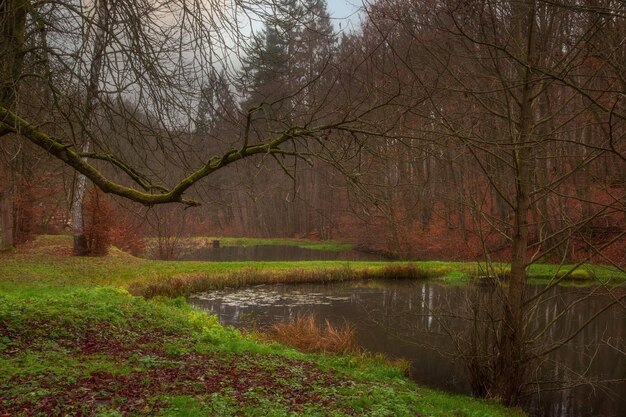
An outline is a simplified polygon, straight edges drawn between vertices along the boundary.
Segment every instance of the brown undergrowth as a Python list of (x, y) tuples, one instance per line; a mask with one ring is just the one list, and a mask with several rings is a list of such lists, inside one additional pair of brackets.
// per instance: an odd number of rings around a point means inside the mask
[(399, 370), (406, 376), (410, 376), (411, 368), (410, 361), (398, 358), (394, 359), (381, 354), (374, 354), (366, 351), (359, 345), (356, 331), (353, 325), (348, 323), (338, 326), (331, 323), (327, 320), (321, 321), (313, 314), (306, 314), (297, 316), (291, 320), (273, 325), (267, 330), (260, 332), (254, 331), (255, 336), (263, 341), (273, 341), (309, 353), (342, 354), (356, 355), (363, 358), (368, 357), (387, 363)]

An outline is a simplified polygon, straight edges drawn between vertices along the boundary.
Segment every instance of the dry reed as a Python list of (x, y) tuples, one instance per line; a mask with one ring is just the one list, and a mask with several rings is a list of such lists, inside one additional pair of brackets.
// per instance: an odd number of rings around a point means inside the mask
[(321, 325), (313, 314), (297, 315), (293, 320), (273, 325), (265, 334), (269, 339), (305, 352), (344, 353), (361, 353), (356, 338), (356, 333), (354, 327), (347, 323), (341, 326), (336, 326), (332, 324), (327, 320)]
[(442, 271), (429, 271), (421, 269), (411, 264), (392, 265), (379, 268), (352, 268), (348, 267), (311, 269), (296, 268), (281, 270), (261, 270), (254, 268), (245, 268), (235, 271), (210, 274), (200, 272), (181, 274), (174, 276), (132, 283), (129, 287), (131, 294), (150, 298), (156, 296), (165, 296), (169, 297), (186, 296), (194, 293), (229, 287), (242, 287), (250, 285), (281, 283), (316, 283), (339, 282), (351, 280), (384, 279), (427, 279), (442, 275)]

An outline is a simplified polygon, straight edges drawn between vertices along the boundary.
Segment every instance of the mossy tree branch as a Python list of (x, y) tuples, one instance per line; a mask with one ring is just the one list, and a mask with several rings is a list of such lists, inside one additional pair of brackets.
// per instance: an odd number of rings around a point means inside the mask
[[(317, 132), (325, 131), (341, 126), (327, 125), (309, 129), (295, 127), (279, 134), (263, 143), (242, 146), (242, 148), (230, 150), (222, 155), (213, 157), (205, 164), (170, 188), (160, 185), (154, 185), (142, 174), (114, 155), (93, 153), (83, 154), (75, 150), (72, 144), (66, 143), (61, 139), (48, 134), (36, 126), (30, 123), (5, 107), (0, 106), (0, 131), (14, 133), (28, 140), (48, 153), (84, 175), (105, 193), (111, 193), (148, 206), (169, 203), (181, 203), (191, 206), (196, 206), (201, 203), (184, 198), (184, 193), (192, 186), (204, 178), (236, 161), (259, 154), (267, 154), (284, 153), (280, 146), (286, 143), (300, 137), (312, 136)], [(89, 162), (88, 158), (106, 161), (119, 168), (143, 189), (141, 190), (123, 185), (110, 179)]]
[(116, 156), (110, 153), (104, 153), (106, 154), (91, 152), (93, 153), (81, 153), (80, 156), (84, 158), (106, 161), (122, 170), (125, 174), (146, 191), (158, 191), (166, 193), (169, 191), (165, 186), (157, 184), (153, 184), (146, 176), (126, 163)]

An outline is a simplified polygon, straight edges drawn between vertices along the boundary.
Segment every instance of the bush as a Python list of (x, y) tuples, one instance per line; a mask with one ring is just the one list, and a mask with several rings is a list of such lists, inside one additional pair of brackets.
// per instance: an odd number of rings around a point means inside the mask
[(267, 334), (270, 339), (297, 349), (306, 352), (347, 353), (356, 353), (360, 351), (356, 339), (356, 333), (354, 327), (348, 324), (338, 327), (331, 324), (327, 319), (323, 325), (319, 324), (313, 314), (298, 316), (291, 321), (273, 325), (269, 330)]
[(111, 203), (107, 201), (103, 193), (99, 189), (95, 188), (89, 192), (85, 206), (85, 225), (84, 232), (87, 243), (87, 255), (94, 256), (102, 256), (107, 254), (111, 241), (111, 233), (113, 212)]
[(568, 270), (561, 270), (556, 273), (556, 278), (559, 279), (582, 280), (590, 280), (594, 279), (594, 275), (590, 271), (583, 269), (576, 269), (572, 271)]
[(112, 207), (115, 221), (110, 231), (110, 243), (118, 248), (135, 256), (140, 256), (145, 251), (145, 236), (143, 222), (142, 218), (128, 209), (119, 204)]

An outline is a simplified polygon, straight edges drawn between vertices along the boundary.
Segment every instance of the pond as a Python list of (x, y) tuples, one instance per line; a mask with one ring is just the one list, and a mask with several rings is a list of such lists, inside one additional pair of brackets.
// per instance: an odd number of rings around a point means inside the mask
[(304, 248), (296, 246), (280, 245), (254, 245), (252, 246), (224, 246), (216, 248), (206, 246), (186, 251), (179, 256), (179, 260), (224, 262), (225, 261), (303, 261), (326, 260), (367, 261), (373, 261), (386, 260), (382, 256), (354, 250), (342, 251), (334, 251)]
[[(430, 281), (403, 281), (398, 280), (319, 284), (270, 285), (197, 294), (188, 299), (197, 308), (216, 313), (224, 324), (240, 327), (263, 327), (292, 318), (299, 314), (313, 313), (319, 318), (337, 324), (348, 322), (354, 325), (360, 345), (371, 352), (381, 352), (390, 357), (409, 359), (412, 363), (411, 377), (418, 383), (458, 393), (470, 393), (470, 387), (462, 364), (455, 360), (455, 350), (448, 333), (462, 330), (465, 323), (449, 316), (462, 314), (468, 292), (468, 287), (443, 285)], [(547, 361), (535, 372), (542, 385), (534, 385), (526, 398), (526, 408), (533, 417), (597, 417), (622, 416), (626, 406), (626, 309), (618, 305), (607, 310), (566, 344), (550, 354)], [(544, 334), (550, 343), (560, 340), (575, 331), (612, 298), (602, 288), (581, 288), (561, 286), (550, 290), (538, 306), (532, 324), (538, 329), (551, 322), (556, 323)], [(481, 297), (490, 297), (495, 290), (489, 286), (471, 289)], [(556, 390), (552, 380), (564, 382), (570, 387), (564, 390)], [(536, 285), (529, 287), (530, 293), (539, 293), (544, 287)], [(562, 317), (558, 314), (569, 305), (568, 314)], [(617, 287), (616, 292), (623, 293), (626, 289)], [(444, 320), (442, 312), (451, 313)]]

